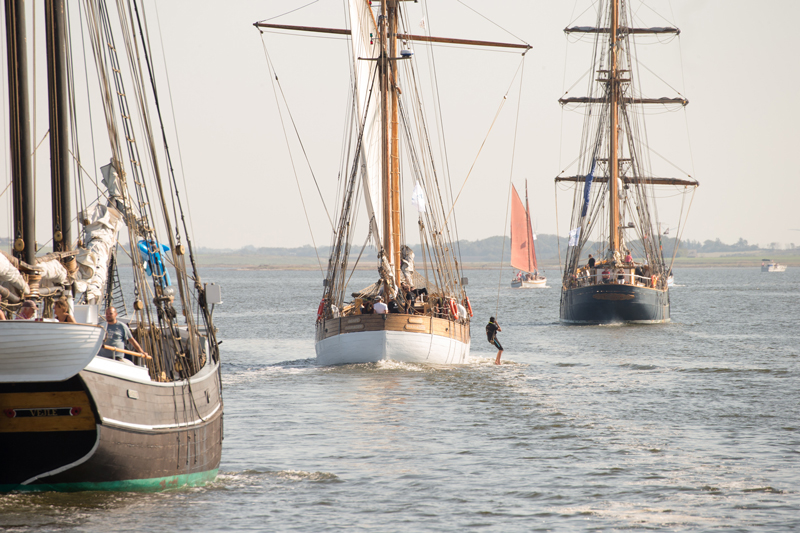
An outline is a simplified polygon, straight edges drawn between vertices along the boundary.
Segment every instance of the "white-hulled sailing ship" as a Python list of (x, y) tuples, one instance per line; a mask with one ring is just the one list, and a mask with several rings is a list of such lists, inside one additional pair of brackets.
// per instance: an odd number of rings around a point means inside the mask
[[(673, 264), (667, 264), (663, 255), (654, 187), (671, 186), (692, 194), (699, 183), (688, 175), (685, 179), (654, 177), (651, 172), (641, 105), (684, 106), (689, 102), (684, 98), (649, 98), (642, 95), (636, 71), (634, 37), (644, 35), (678, 35), (679, 29), (671, 27), (633, 28), (629, 2), (622, 0), (603, 0), (597, 4), (596, 26), (578, 26), (567, 28), (566, 33), (594, 35), (594, 53), (592, 57), (590, 93), (587, 97), (566, 97), (559, 100), (562, 105), (585, 105), (583, 141), (578, 159), (580, 174), (572, 176), (558, 175), (556, 182), (574, 182), (569, 244), (562, 284), (560, 318), (565, 323), (593, 324), (629, 322), (642, 323), (668, 322), (670, 318), (668, 279)], [(598, 243), (591, 262), (584, 253), (592, 241)]]
[[(443, 181), (435, 165), (420, 97), (419, 79), (410, 43), (418, 41), (529, 49), (528, 44), (510, 44), (415, 35), (403, 27), (402, 0), (387, 0), (379, 4), (368, 0), (350, 0), (347, 4), (351, 29), (326, 29), (256, 23), (256, 27), (349, 34), (352, 47), (353, 122), (345, 146), (356, 147), (348, 154), (347, 175), (342, 181), (341, 198), (322, 297), (316, 321), (316, 360), (323, 365), (375, 362), (388, 359), (403, 362), (443, 364), (466, 364), (470, 349), (470, 319), (472, 311), (458, 259), (450, 206), (445, 206), (440, 188)], [(378, 251), (378, 281), (362, 290), (348, 294), (348, 281), (359, 260), (351, 261), (350, 256), (359, 199), (367, 210), (369, 238)], [(403, 208), (404, 190), (417, 208), (422, 264), (408, 245), (402, 218), (410, 213)], [(373, 313), (384, 305), (389, 305), (388, 314)], [(405, 156), (401, 162), (401, 142)]]
[[(52, 253), (37, 255), (27, 64), (26, 1), (6, 0), (5, 16), (8, 45), (13, 232), (11, 253), (0, 253), (0, 292), (5, 320), (0, 321), (0, 436), (4, 458), (0, 474), (0, 491), (159, 490), (203, 483), (217, 476), (222, 447), (222, 404), (218, 346), (210, 309), (221, 300), (216, 289), (208, 291), (196, 270), (164, 133), (161, 148), (152, 127), (163, 128), (148, 42), (136, 37), (147, 33), (147, 21), (141, 17), (137, 1), (109, 6), (102, 0), (92, 0), (67, 6), (64, 0), (43, 0), (46, 26), (52, 205), (52, 235)], [(93, 64), (102, 100), (94, 103), (105, 119), (109, 143), (95, 142), (92, 151), (82, 142), (80, 116), (92, 115), (78, 110), (89, 91), (70, 70), (73, 64)], [(119, 321), (128, 325), (142, 352), (131, 345), (100, 351), (108, 343), (99, 315), (110, 306), (116, 307)], [(112, 160), (96, 178), (79, 155), (96, 151)], [(73, 57), (79, 36), (88, 35), (90, 57)], [(117, 269), (125, 262), (134, 274), (132, 284), (121, 284)], [(70, 308), (75, 321), (59, 322), (53, 305)], [(35, 307), (37, 314), (30, 319), (14, 319), (14, 315)], [(68, 28), (66, 21), (89, 21), (84, 29)], [(121, 232), (128, 233), (129, 251), (117, 241)], [(167, 162), (165, 173), (158, 164), (163, 157)], [(144, 74), (140, 60), (148, 64)], [(170, 212), (182, 220), (170, 220)]]
[(518, 269), (518, 273), (511, 283), (511, 288), (546, 288), (546, 277), (539, 270), (535, 250), (535, 236), (532, 229), (528, 198), (527, 179), (525, 189), (525, 203), (524, 207), (515, 188), (512, 185), (511, 216), (511, 256), (510, 263), (513, 268)]

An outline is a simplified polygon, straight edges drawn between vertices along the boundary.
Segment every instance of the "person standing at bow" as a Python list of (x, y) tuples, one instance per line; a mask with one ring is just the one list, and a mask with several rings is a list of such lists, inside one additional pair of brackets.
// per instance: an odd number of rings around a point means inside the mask
[(486, 327), (487, 338), (488, 342), (498, 348), (498, 352), (496, 357), (495, 364), (499, 366), (500, 362), (501, 356), (503, 352), (503, 347), (497, 339), (496, 334), (502, 330), (498, 323), (496, 321), (495, 317), (490, 317), (489, 322)]

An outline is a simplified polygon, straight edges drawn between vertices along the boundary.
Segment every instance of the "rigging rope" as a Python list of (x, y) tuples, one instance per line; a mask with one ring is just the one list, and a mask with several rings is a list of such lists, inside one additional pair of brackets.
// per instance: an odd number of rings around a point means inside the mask
[(508, 214), (511, 197), (511, 193), (516, 147), (518, 127), (522, 96), (522, 92), (524, 77), (524, 54), (523, 56), (521, 68), (519, 94), (517, 111), (515, 120), (514, 139), (512, 145), (512, 149), (511, 166), (509, 174), (509, 181), (506, 210), (503, 229), (503, 243), (501, 248), (500, 267), (499, 272), (495, 317), (499, 317), (499, 307), (500, 291), (502, 280), (506, 235), (505, 231), (508, 226)]
[[(524, 64), (525, 56), (523, 55), (518, 68), (513, 77), (510, 85), (503, 97), (503, 98), (484, 139), (466, 176), (461, 188), (452, 205), (449, 212), (445, 218), (444, 223), (446, 225), (460, 196), (462, 193), (467, 182), (482, 151), (496, 121), (507, 99), (508, 94), (518, 73), (524, 70)], [(520, 83), (522, 83), (522, 77), (520, 77)]]
[[(278, 100), (278, 93), (275, 89), (275, 83), (278, 79), (276, 74), (273, 75), (273, 71), (269, 56), (263, 36), (263, 32), (261, 32), (262, 41), (262, 45), (265, 55), (275, 98), (278, 109), (279, 115), (283, 129), (285, 139), (289, 153), (290, 159), (304, 212), (307, 222), (312, 241), (318, 261), (320, 271), (324, 274), (315, 240), (302, 193), (293, 158), (291, 155), (291, 151), (282, 114), (280, 110), (280, 104)], [(332, 220), (331, 225), (333, 229)]]

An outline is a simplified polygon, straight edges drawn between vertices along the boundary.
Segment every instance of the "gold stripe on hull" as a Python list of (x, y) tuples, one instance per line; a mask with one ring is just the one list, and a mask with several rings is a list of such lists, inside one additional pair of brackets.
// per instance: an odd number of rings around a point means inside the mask
[[(77, 431), (94, 430), (97, 426), (87, 394), (82, 391), (53, 391), (51, 392), (21, 393), (6, 393), (0, 394), (0, 433), (69, 431)], [(79, 412), (73, 415), (64, 414), (65, 409), (79, 408)]]

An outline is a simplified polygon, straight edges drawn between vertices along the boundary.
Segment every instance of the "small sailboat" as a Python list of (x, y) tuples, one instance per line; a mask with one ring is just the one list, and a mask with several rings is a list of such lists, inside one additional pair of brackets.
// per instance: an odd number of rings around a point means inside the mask
[[(222, 450), (222, 396), (219, 347), (210, 309), (222, 300), (215, 286), (202, 285), (185, 225), (170, 216), (184, 217), (174, 174), (158, 170), (161, 157), (169, 158), (166, 135), (162, 149), (158, 149), (146, 103), (157, 97), (155, 79), (141, 78), (139, 59), (153, 60), (148, 41), (139, 40), (127, 17), (132, 13), (109, 10), (104, 1), (68, 4), (63, 0), (45, 0), (51, 160), (52, 235), (38, 235), (39, 242), (53, 242), (52, 253), (37, 254), (36, 213), (28, 97), (26, 2), (11, 0), (5, 3), (8, 44), (12, 190), (13, 250), (0, 253), (0, 304), (7, 320), (0, 320), (0, 440), (3, 452), (0, 491), (162, 490), (203, 483), (217, 476)], [(94, 65), (102, 93), (102, 107), (108, 134), (107, 144), (80, 134), (75, 91), (81, 77), (67, 70), (74, 64)], [(87, 34), (93, 45), (85, 58), (71, 58), (66, 21), (93, 20), (83, 30), (72, 28), (71, 36)], [(110, 157), (111, 162), (100, 169), (102, 176), (92, 176), (90, 159), (80, 161), (80, 146)], [(133, 282), (120, 281), (117, 257), (133, 272)], [(115, 37), (133, 45), (127, 54), (114, 46)], [(129, 249), (119, 242), (121, 232), (128, 233)], [(108, 322), (104, 326), (97, 318), (103, 309)], [(120, 343), (109, 336), (113, 330), (120, 334)], [(123, 36), (110, 30), (122, 27)], [(148, 26), (142, 17), (140, 30)]]
[[(433, 155), (412, 43), (419, 42), (530, 49), (528, 44), (497, 43), (411, 34), (403, 1), (350, 0), (346, 3), (350, 29), (336, 29), (256, 23), (255, 27), (349, 35), (351, 46), (352, 122), (344, 146), (356, 148), (348, 157), (346, 177), (341, 180), (340, 202), (323, 292), (316, 319), (316, 361), (323, 365), (376, 362), (386, 360), (415, 363), (465, 364), (470, 353), (470, 319), (473, 313), (466, 291), (467, 279), (462, 276), (451, 206), (445, 206), (437, 163)], [(377, 251), (377, 282), (352, 293), (347, 284), (362, 255), (353, 261), (349, 255), (355, 232), (359, 197), (366, 215), (367, 244), (372, 243)], [(419, 231), (421, 262), (408, 244), (403, 218), (414, 220)], [(411, 206), (405, 207), (401, 199), (410, 197)]]
[[(657, 208), (654, 203), (656, 186), (672, 186), (681, 194), (693, 194), (698, 184), (694, 178), (654, 178), (650, 166), (649, 148), (644, 141), (644, 113), (637, 109), (639, 105), (685, 106), (689, 102), (684, 98), (647, 98), (642, 95), (636, 70), (637, 54), (633, 39), (648, 35), (678, 35), (679, 29), (672, 27), (631, 27), (638, 14), (632, 12), (629, 3), (621, 0), (600, 0), (596, 8), (597, 17), (595, 26), (576, 26), (565, 29), (566, 34), (594, 34), (590, 95), (583, 97), (563, 97), (558, 101), (563, 105), (586, 106), (582, 147), (578, 158), (580, 171), (577, 175), (556, 177), (556, 183), (571, 183), (573, 199), (568, 248), (562, 286), (560, 309), (561, 322), (575, 324), (636, 323), (660, 323), (670, 321), (669, 276), (673, 266), (664, 259)], [(586, 258), (582, 255), (591, 242), (596, 243), (598, 258)]]
[(770, 259), (762, 259), (761, 272), (784, 272), (787, 267), (774, 261)]
[(532, 229), (528, 200), (527, 179), (525, 186), (525, 204), (524, 207), (516, 188), (512, 186), (511, 215), (511, 263), (512, 268), (518, 269), (518, 273), (511, 283), (511, 288), (546, 288), (546, 277), (539, 271), (535, 251), (535, 236)]

